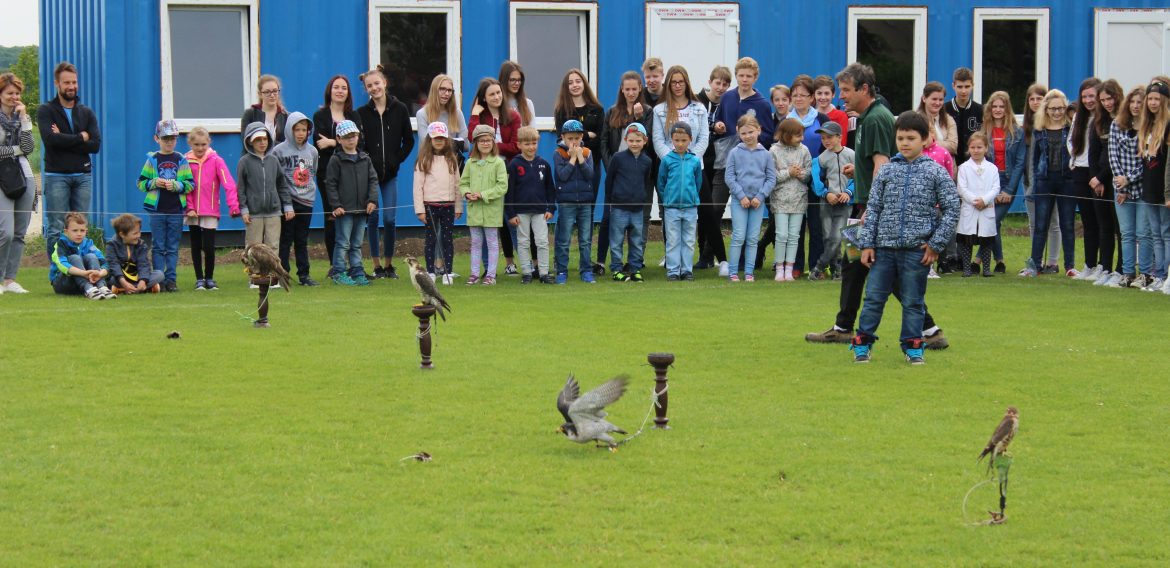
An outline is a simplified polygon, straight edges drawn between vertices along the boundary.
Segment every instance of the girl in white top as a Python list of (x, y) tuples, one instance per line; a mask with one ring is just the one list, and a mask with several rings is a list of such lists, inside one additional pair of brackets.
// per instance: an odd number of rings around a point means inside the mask
[(996, 165), (985, 160), (989, 145), (985, 132), (975, 132), (968, 138), (969, 159), (958, 168), (958, 192), (961, 199), (960, 219), (957, 230), (957, 238), (964, 277), (973, 276), (971, 260), (974, 245), (979, 245), (983, 277), (992, 277), (992, 248), (996, 234), (995, 199), (1000, 192), (999, 173)]
[(439, 74), (432, 81), (426, 103), (416, 112), (416, 120), (419, 149), (424, 146), (428, 125), (435, 122), (441, 122), (446, 124), (450, 135), (449, 141), (454, 145), (454, 152), (460, 153), (466, 150), (466, 141), (468, 133), (467, 121), (460, 107), (452, 78), (446, 75)]
[(705, 152), (709, 142), (708, 111), (698, 100), (692, 89), (688, 74), (685, 68), (676, 65), (670, 68), (666, 75), (666, 84), (664, 92), (664, 101), (653, 108), (654, 117), (652, 138), (655, 153), (661, 158), (672, 152), (671, 139), (666, 131), (676, 122), (683, 121), (689, 124), (694, 135), (689, 151), (701, 158)]

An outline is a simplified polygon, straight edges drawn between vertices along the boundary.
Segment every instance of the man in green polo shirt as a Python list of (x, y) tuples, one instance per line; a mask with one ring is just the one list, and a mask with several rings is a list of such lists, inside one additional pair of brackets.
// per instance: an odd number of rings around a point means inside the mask
[[(872, 182), (877, 172), (897, 150), (895, 143), (894, 117), (888, 108), (878, 102), (873, 68), (865, 64), (852, 63), (836, 75), (836, 79), (840, 89), (840, 96), (850, 113), (858, 113), (858, 124), (854, 136), (855, 166), (845, 165), (841, 172), (854, 178), (856, 203), (853, 218), (863, 218)], [(869, 269), (858, 260), (845, 262), (842, 271), (842, 286), (840, 294), (840, 308), (834, 325), (825, 332), (806, 334), (806, 341), (817, 343), (849, 343), (861, 304)], [(924, 322), (925, 347), (929, 349), (945, 349), (949, 343), (927, 309)], [(895, 288), (895, 294), (900, 300), (900, 293)]]

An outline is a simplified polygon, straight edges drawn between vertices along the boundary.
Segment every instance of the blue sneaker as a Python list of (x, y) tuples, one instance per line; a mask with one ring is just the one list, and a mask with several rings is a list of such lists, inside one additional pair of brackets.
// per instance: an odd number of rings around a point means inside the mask
[(583, 272), (580, 277), (583, 282), (589, 284), (594, 284), (596, 281), (593, 272)]
[(920, 347), (918, 348), (909, 348), (904, 351), (906, 359), (911, 365), (921, 365), (925, 364), (924, 355), (924, 349)]
[(351, 278), (354, 284), (358, 286), (367, 286), (371, 284), (370, 280), (366, 276), (364, 273)]
[(870, 362), (871, 345), (861, 344), (855, 344), (850, 346), (850, 348), (854, 354), (854, 363), (866, 363)]
[(346, 274), (342, 273), (335, 273), (331, 278), (334, 283), (338, 285), (353, 286), (357, 284)]
[(567, 273), (563, 272), (558, 272), (555, 279), (555, 283), (558, 285), (563, 285), (567, 283)]

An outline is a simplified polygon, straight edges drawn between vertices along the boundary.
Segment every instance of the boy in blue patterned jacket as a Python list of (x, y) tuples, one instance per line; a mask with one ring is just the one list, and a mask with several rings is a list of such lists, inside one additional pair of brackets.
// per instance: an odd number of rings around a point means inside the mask
[(924, 299), (929, 268), (954, 235), (958, 221), (960, 204), (954, 182), (943, 168), (922, 153), (928, 136), (928, 125), (921, 115), (909, 110), (895, 120), (897, 155), (878, 171), (873, 183), (859, 238), (862, 251), (861, 262), (871, 268), (858, 328), (851, 347), (857, 363), (868, 362), (885, 305), (896, 284), (900, 285), (902, 307), (901, 348), (912, 365), (923, 364), (923, 324), (925, 313)]

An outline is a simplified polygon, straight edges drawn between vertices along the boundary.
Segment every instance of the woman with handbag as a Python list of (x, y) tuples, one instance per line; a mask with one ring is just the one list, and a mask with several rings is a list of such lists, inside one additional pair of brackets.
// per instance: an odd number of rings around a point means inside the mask
[(21, 100), (24, 83), (12, 73), (0, 74), (0, 191), (0, 276), (0, 294), (29, 292), (14, 280), (19, 269), (25, 245), (25, 233), (29, 224), (36, 194), (32, 172), (27, 156), (35, 149), (32, 134), (32, 123)]

